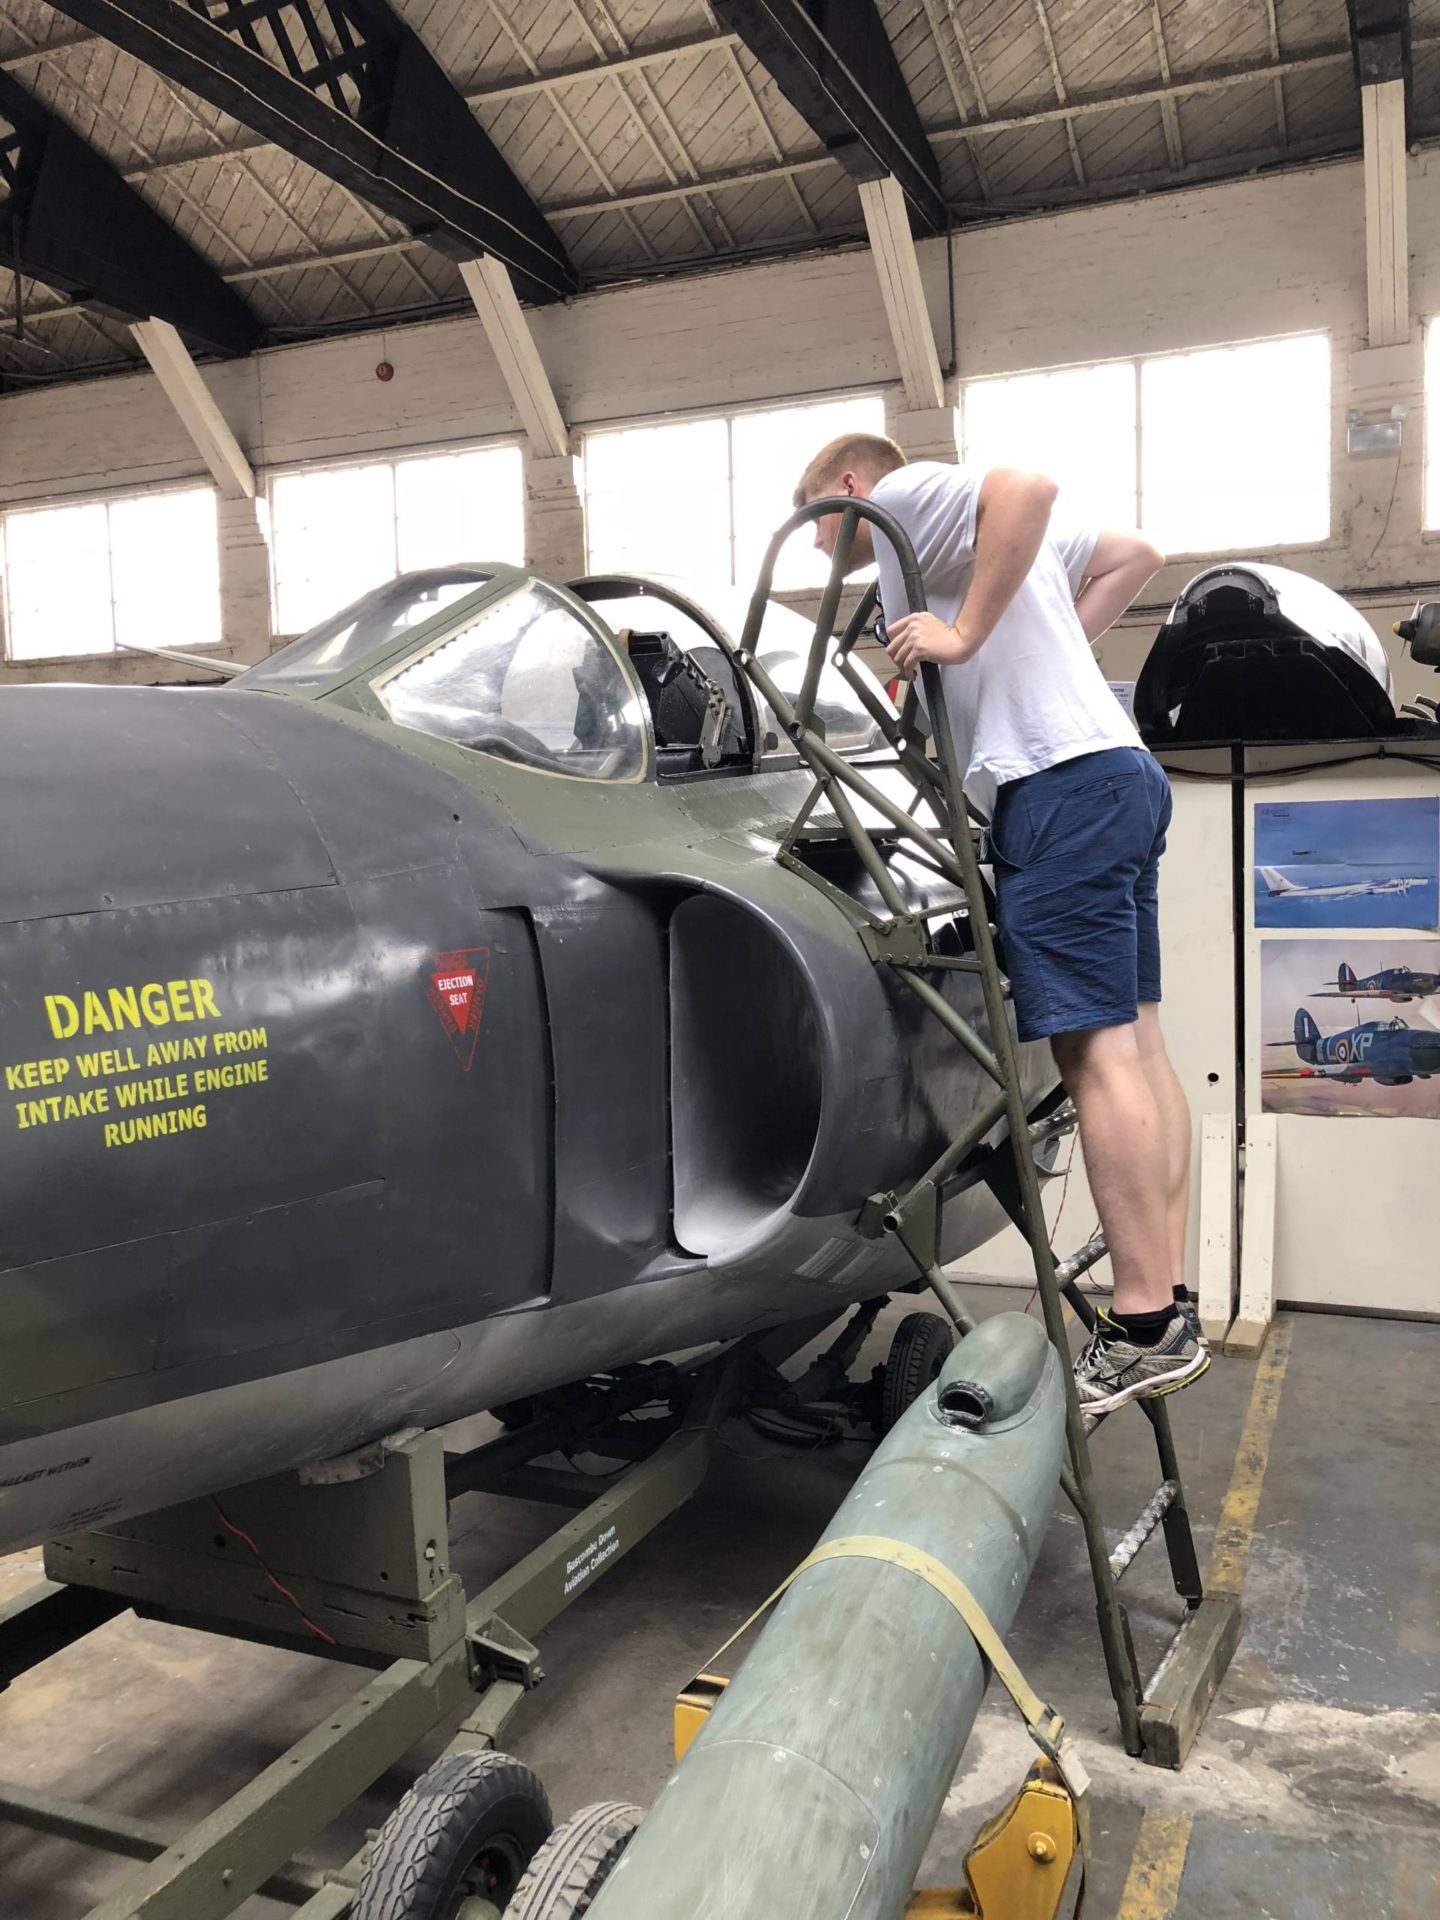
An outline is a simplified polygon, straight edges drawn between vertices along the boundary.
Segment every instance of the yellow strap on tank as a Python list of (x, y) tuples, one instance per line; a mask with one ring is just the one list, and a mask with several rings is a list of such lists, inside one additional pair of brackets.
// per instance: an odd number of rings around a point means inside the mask
[(785, 1593), (798, 1577), (812, 1567), (835, 1559), (860, 1558), (891, 1564), (924, 1580), (955, 1609), (1019, 1711), (1037, 1745), (1058, 1768), (1077, 1800), (1087, 1792), (1090, 1779), (1073, 1753), (1061, 1750), (1065, 1728), (1063, 1718), (1042, 1701), (1024, 1678), (983, 1608), (962, 1580), (941, 1563), (914, 1546), (882, 1536), (849, 1536), (823, 1542), (777, 1587), (719, 1649), (700, 1678), (713, 1681), (712, 1667)]
[[(1014, 1703), (1037, 1746), (1056, 1769), (1072, 1800), (1082, 1859), (1080, 1888), (1073, 1920), (1080, 1920), (1084, 1907), (1090, 1860), (1089, 1775), (1064, 1739), (1064, 1719), (1041, 1700), (1023, 1676), (989, 1617), (965, 1583), (946, 1566), (912, 1545), (881, 1536), (847, 1536), (821, 1543), (717, 1650), (715, 1663), (780, 1599), (799, 1576), (815, 1565), (842, 1559), (868, 1559), (892, 1565), (925, 1581), (953, 1607)], [(726, 1682), (707, 1672), (697, 1676), (692, 1689), (703, 1679), (711, 1693), (702, 1706), (698, 1695), (693, 1704), (694, 1725), (688, 1727), (682, 1747), (677, 1740), (677, 1758), (681, 1757)]]
[(1043, 1746), (1057, 1748), (1064, 1731), (1063, 1719), (1043, 1702), (1027, 1682), (985, 1612), (964, 1582), (946, 1566), (912, 1545), (880, 1536), (841, 1537), (819, 1545), (791, 1578), (812, 1566), (836, 1559), (856, 1558), (869, 1559), (896, 1566), (924, 1580), (955, 1609), (1036, 1738), (1044, 1736)]

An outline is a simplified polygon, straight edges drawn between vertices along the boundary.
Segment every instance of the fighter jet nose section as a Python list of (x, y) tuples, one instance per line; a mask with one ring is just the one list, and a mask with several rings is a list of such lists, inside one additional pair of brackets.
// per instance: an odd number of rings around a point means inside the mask
[(1136, 685), (1135, 716), (1146, 743), (1257, 742), (1390, 735), (1405, 729), (1396, 714), (1391, 676), (1382, 645), (1365, 620), (1337, 594), (1313, 579), (1283, 567), (1248, 563), (1209, 568), (1186, 585), (1154, 643)]
[(674, 1174), (674, 1229), (679, 1245), (693, 1254), (720, 1255), (738, 1252), (799, 1189), (819, 1138), (822, 1078), (820, 1037), (811, 995), (801, 970), (780, 940), (756, 915), (716, 895), (697, 894), (681, 902), (670, 921), (671, 1079)]

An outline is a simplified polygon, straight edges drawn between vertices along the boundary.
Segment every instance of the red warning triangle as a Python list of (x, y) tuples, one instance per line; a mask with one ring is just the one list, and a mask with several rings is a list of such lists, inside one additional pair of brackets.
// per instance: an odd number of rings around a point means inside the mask
[(463, 1069), (468, 1071), (473, 1061), (484, 1007), (490, 959), (490, 948), (476, 948), (428, 954), (421, 976), (429, 1002), (439, 1018)]

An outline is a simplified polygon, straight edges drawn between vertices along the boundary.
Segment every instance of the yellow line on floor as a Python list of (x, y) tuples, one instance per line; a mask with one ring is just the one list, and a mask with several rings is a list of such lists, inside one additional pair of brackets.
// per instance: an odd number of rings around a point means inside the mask
[(1239, 1594), (1253, 1538), (1275, 1420), (1277, 1415), (1293, 1336), (1293, 1318), (1277, 1318), (1259, 1361), (1229, 1486), (1216, 1530), (1206, 1584), (1207, 1593)]
[(1192, 1817), (1187, 1814), (1164, 1813), (1152, 1808), (1145, 1812), (1134, 1848), (1130, 1869), (1118, 1908), (1117, 1920), (1169, 1920), (1175, 1909), (1192, 1828)]
[[(1277, 1319), (1257, 1366), (1230, 1482), (1217, 1526), (1205, 1592), (1239, 1594), (1254, 1536), (1260, 1499), (1293, 1336), (1293, 1319)], [(1153, 1808), (1146, 1811), (1133, 1850), (1130, 1868), (1116, 1920), (1169, 1920), (1176, 1905), (1193, 1822), (1189, 1814), (1163, 1813)]]

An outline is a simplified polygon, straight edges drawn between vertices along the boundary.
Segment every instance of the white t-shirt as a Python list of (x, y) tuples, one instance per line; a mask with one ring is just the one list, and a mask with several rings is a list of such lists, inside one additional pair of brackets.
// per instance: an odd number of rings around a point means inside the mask
[[(1112, 693), (1079, 623), (1073, 602), (1098, 535), (1073, 523), (1062, 508), (1053, 517), (1030, 572), (978, 653), (965, 663), (941, 669), (953, 738), (970, 799), (989, 814), (999, 785), (1090, 752), (1140, 744), (1138, 733)], [(904, 527), (916, 552), (930, 611), (948, 625), (960, 615), (973, 570), (977, 500), (984, 474), (937, 462), (915, 462), (881, 478), (870, 497)], [(887, 621), (901, 618), (907, 607), (899, 565), (888, 542), (876, 531), (875, 542), (881, 600)]]

